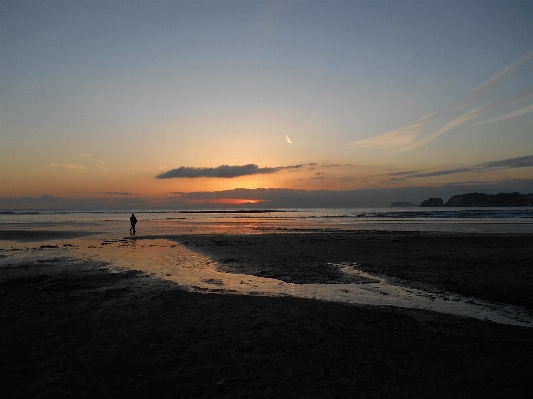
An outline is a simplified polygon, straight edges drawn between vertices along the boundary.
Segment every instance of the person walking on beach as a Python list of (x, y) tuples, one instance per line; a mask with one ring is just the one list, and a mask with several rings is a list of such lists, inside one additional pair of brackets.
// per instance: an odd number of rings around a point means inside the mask
[(135, 235), (135, 226), (137, 222), (137, 220), (134, 214), (132, 212), (132, 216), (130, 218), (131, 227), (130, 228), (130, 233), (134, 233), (132, 234)]

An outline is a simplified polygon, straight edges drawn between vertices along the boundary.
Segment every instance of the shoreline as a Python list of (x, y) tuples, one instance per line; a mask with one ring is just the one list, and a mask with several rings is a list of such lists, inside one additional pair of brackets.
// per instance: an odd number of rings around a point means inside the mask
[[(420, 310), (353, 305), (289, 297), (223, 295), (179, 290), (176, 284), (148, 273), (124, 269), (85, 256), (75, 257), (74, 240), (32, 242), (34, 258), (19, 252), (18, 265), (0, 266), (0, 313), (1, 321), (0, 342), (4, 350), (0, 386), (11, 397), (176, 397), (323, 397), (327, 396), (402, 397), (526, 397), (533, 388), (528, 372), (533, 350), (533, 329)], [(470, 252), (469, 268), (453, 268), (452, 274), (471, 272), (484, 265), (492, 272), (479, 274), (465, 289), (482, 293), (505, 274), (494, 254), (508, 257), (507, 272), (512, 275), (498, 284), (502, 290), (518, 279), (531, 286), (527, 270), (515, 275), (529, 256), (528, 235), (513, 235), (499, 245), (502, 235), (493, 235), (489, 243), (486, 235), (427, 235), (369, 232), (361, 233), (331, 233), (231, 235), (172, 235), (176, 241), (199, 254), (207, 254), (228, 272), (256, 262), (246, 271), (266, 276), (280, 274), (283, 256), (288, 264), (305, 249), (307, 260), (295, 265), (285, 279), (302, 279), (303, 270), (314, 267), (313, 279), (336, 279), (324, 261), (346, 261), (356, 255), (359, 266), (373, 272), (396, 274), (408, 273), (414, 283), (427, 284), (433, 281), (460, 286), (442, 274), (442, 268)], [(155, 241), (136, 235), (135, 240), (121, 239), (112, 242), (97, 238), (102, 244), (93, 250), (108, 253), (134, 250), (139, 257), (143, 252), (161, 250)], [(520, 288), (510, 297), (513, 304), (524, 303)], [(458, 248), (458, 240), (470, 237), (463, 250)], [(422, 272), (429, 263), (432, 273)]]

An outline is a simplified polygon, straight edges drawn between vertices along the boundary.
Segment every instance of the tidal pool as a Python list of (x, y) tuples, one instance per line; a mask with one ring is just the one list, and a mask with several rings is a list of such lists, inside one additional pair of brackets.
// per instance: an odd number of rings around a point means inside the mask
[[(331, 264), (345, 273), (357, 276), (357, 282), (348, 284), (294, 284), (275, 279), (243, 274), (223, 272), (218, 271), (216, 262), (173, 241), (166, 239), (111, 239), (78, 238), (56, 243), (33, 246), (29, 243), (12, 243), (9, 249), (3, 249), (0, 259), (0, 266), (5, 266), (15, 262), (26, 261), (44, 262), (46, 260), (62, 259), (63, 268), (75, 263), (77, 268), (92, 261), (105, 262), (111, 271), (123, 269), (140, 270), (154, 277), (174, 282), (179, 288), (193, 292), (206, 293), (271, 296), (289, 296), (364, 305), (423, 309), (460, 316), (520, 326), (533, 327), (533, 319), (526, 309), (510, 305), (495, 303), (453, 293), (440, 291), (429, 288), (411, 288), (409, 283), (398, 279), (371, 275), (358, 269), (356, 263)], [(60, 273), (60, 263), (56, 271)]]
[(358, 283), (342, 284), (294, 284), (275, 279), (243, 274), (231, 273), (217, 271), (217, 263), (174, 242), (164, 239), (151, 239), (149, 240), (117, 240), (98, 247), (85, 249), (87, 256), (95, 257), (112, 263), (113, 267), (123, 267), (147, 272), (156, 277), (175, 282), (182, 289), (195, 292), (230, 294), (276, 296), (290, 296), (363, 305), (400, 307), (422, 309), (502, 323), (522, 326), (533, 327), (533, 319), (527, 310), (519, 307), (491, 302), (442, 291), (409, 287), (407, 283), (398, 279), (376, 276), (358, 270), (357, 263), (332, 264), (346, 273), (360, 277)]

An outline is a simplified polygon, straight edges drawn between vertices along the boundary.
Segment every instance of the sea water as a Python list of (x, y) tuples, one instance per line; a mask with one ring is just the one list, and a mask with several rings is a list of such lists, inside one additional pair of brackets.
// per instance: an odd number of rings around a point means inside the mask
[[(395, 231), (495, 233), (533, 233), (533, 207), (523, 208), (374, 208), (336, 209), (284, 209), (270, 210), (244, 209), (235, 211), (225, 210), (143, 210), (134, 212), (139, 222), (137, 226), (138, 231), (144, 234), (215, 233), (250, 233), (316, 230), (382, 230)], [(132, 211), (70, 212), (66, 211), (4, 212), (0, 211), (0, 229), (79, 229), (83, 231), (123, 231), (125, 227), (129, 230), (129, 217)]]

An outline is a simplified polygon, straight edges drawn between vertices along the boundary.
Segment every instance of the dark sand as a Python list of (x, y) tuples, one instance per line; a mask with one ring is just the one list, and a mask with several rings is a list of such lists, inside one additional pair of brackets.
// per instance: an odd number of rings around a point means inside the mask
[(347, 276), (327, 263), (357, 262), (358, 268), (372, 274), (399, 278), (411, 282), (413, 286), (427, 286), (498, 302), (523, 306), (533, 311), (533, 236), (525, 234), (441, 234), (390, 232), (331, 232), (325, 233), (291, 234), (274, 234), (235, 236), (186, 235), (177, 237), (178, 241), (190, 249), (204, 253), (221, 264), (220, 270), (250, 274), (301, 284), (310, 283), (346, 282)]
[[(175, 285), (131, 270), (113, 274), (104, 264), (84, 259), (53, 258), (0, 268), (0, 343), (1, 347), (0, 392), (7, 398), (88, 398), (125, 397), (204, 398), (352, 397), (373, 398), (529, 398), (532, 392), (531, 363), (533, 356), (533, 328), (511, 326), (418, 310), (357, 306), (286, 297), (278, 298), (191, 293), (175, 289)], [(180, 236), (175, 239), (221, 262), (223, 268), (296, 282), (333, 282), (343, 279), (327, 262), (355, 261), (365, 270), (478, 297), (531, 308), (533, 281), (531, 235), (444, 235), (366, 232), (354, 233), (291, 234), (244, 236)]]
[(21, 230), (11, 229), (13, 230), (4, 229), (0, 231), (0, 240), (8, 240), (22, 242), (43, 241), (63, 239), (71, 239), (81, 237), (89, 236), (97, 233), (77, 231), (59, 230)]

